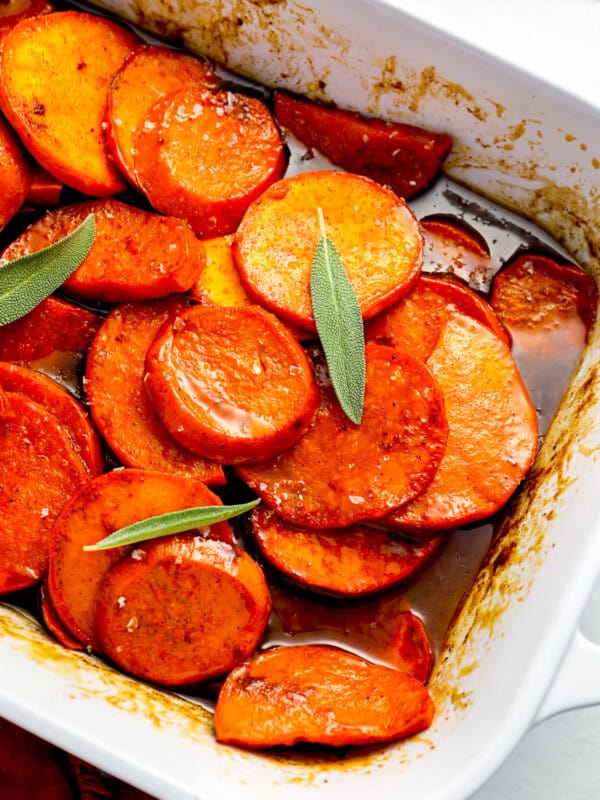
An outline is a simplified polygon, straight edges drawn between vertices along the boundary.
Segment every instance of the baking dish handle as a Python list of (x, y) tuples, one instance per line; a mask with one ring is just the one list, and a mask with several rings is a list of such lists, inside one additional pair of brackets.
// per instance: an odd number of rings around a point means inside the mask
[(563, 711), (596, 704), (600, 704), (600, 645), (591, 641), (583, 635), (578, 629), (562, 662), (558, 672), (537, 714), (535, 721), (537, 723)]

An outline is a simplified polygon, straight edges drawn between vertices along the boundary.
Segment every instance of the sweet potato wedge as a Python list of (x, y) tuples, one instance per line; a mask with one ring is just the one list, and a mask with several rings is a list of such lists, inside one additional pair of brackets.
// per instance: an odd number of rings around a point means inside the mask
[(159, 332), (146, 357), (145, 386), (161, 419), (174, 438), (192, 451), (222, 463), (230, 464), (264, 460), (280, 453), (295, 443), (307, 428), (317, 407), (318, 395), (315, 381), (304, 351), (281, 322), (271, 314), (258, 306), (220, 308), (207, 306), (197, 306), (176, 314)]
[(404, 541), (388, 532), (358, 525), (336, 530), (314, 530), (292, 525), (279, 518), (273, 511), (261, 504), (251, 514), (251, 528), (253, 537), (265, 559), (288, 578), (311, 589), (349, 597), (355, 597), (379, 591), (409, 579), (426, 566), (438, 551), (442, 543), (442, 536), (418, 543)]
[(79, 298), (110, 303), (136, 301), (161, 297), (189, 289), (197, 279), (204, 264), (204, 249), (185, 222), (132, 207), (113, 199), (105, 199), (74, 204), (50, 210), (5, 249), (0, 257), (0, 265), (15, 258), (41, 249), (69, 234), (92, 212), (96, 218), (96, 237), (90, 252), (64, 285), (64, 291)]
[(304, 144), (321, 152), (335, 164), (351, 172), (367, 176), (381, 184), (389, 186), (401, 197), (410, 198), (428, 186), (438, 173), (452, 146), (452, 138), (444, 133), (436, 133), (414, 126), (365, 117), (353, 112), (326, 106), (280, 92), (275, 92), (274, 110), (277, 120)]
[(136, 139), (135, 169), (138, 182), (152, 206), (159, 211), (187, 220), (200, 237), (213, 237), (235, 231), (244, 213), (252, 201), (283, 174), (286, 163), (283, 145), (279, 131), (267, 107), (258, 99), (229, 91), (209, 93), (201, 88), (187, 87), (159, 100), (147, 114)]
[(150, 469), (188, 476), (212, 485), (225, 484), (225, 477), (221, 466), (189, 451), (172, 438), (157, 415), (145, 389), (143, 381), (146, 354), (160, 328), (182, 304), (181, 296), (166, 299), (119, 306), (110, 313), (93, 341), (87, 357), (85, 388), (93, 419), (108, 445), (125, 466)]
[(89, 473), (54, 417), (36, 402), (20, 394), (6, 391), (0, 387), (0, 453), (0, 506), (3, 510), (0, 534), (0, 594), (5, 594), (34, 585), (44, 576), (47, 568), (51, 525), (63, 506), (89, 479)]
[(102, 197), (113, 195), (124, 189), (125, 185), (114, 164), (109, 160), (105, 146), (102, 125), (108, 86), (113, 75), (130, 52), (139, 46), (139, 39), (126, 29), (104, 18), (76, 11), (63, 11), (22, 20), (4, 37), (0, 61), (0, 106), (27, 148), (41, 165), (65, 184), (86, 194)]
[(490, 329), (497, 336), (509, 346), (510, 339), (505, 329), (489, 304), (479, 295), (461, 282), (445, 277), (422, 274), (409, 294), (396, 304), (368, 322), (365, 326), (365, 340), (393, 347), (404, 348), (414, 356), (423, 360), (428, 358), (435, 346), (447, 319), (456, 310), (475, 319)]
[[(131, 546), (93, 552), (82, 551), (84, 545), (93, 544), (118, 529), (148, 517), (195, 506), (218, 505), (222, 502), (202, 483), (188, 478), (151, 471), (122, 469), (107, 473), (92, 480), (65, 506), (52, 529), (50, 548), (50, 561), (47, 584), (53, 606), (67, 629), (87, 647), (100, 648), (95, 629), (94, 615), (97, 590), (109, 569), (131, 550)], [(231, 541), (231, 533), (227, 523), (218, 523), (211, 528), (211, 537)], [(143, 551), (136, 548), (134, 557), (143, 558)]]
[(96, 475), (103, 471), (104, 459), (102, 443), (81, 404), (66, 390), (51, 379), (26, 367), (5, 362), (0, 362), (0, 387), (5, 391), (23, 395), (44, 407), (45, 411), (52, 416), (70, 444), (74, 456), (80, 459), (90, 475)]
[(507, 345), (488, 329), (475, 320), (455, 311), (447, 321), (427, 363), (443, 391), (449, 430), (446, 452), (432, 481), (419, 496), (387, 517), (384, 522), (400, 528), (435, 531), (470, 523), (489, 516), (503, 506), (515, 490), (531, 466), (538, 448), (538, 427), (536, 413)]
[(363, 520), (382, 517), (421, 492), (432, 479), (444, 453), (447, 435), (447, 426), (441, 390), (423, 363), (405, 354), (380, 345), (368, 345), (366, 349), (366, 389), (362, 423), (358, 426), (350, 422), (341, 409), (330, 384), (322, 356), (315, 352), (321, 395), (319, 408), (311, 426), (298, 443), (278, 457), (253, 465), (238, 465), (237, 472), (262, 499), (282, 517), (290, 522), (312, 528), (341, 528)]
[(292, 647), (279, 647), (261, 653), (229, 674), (220, 692), (215, 710), (215, 733), (218, 741), (254, 748), (261, 748), (307, 742), (336, 746), (367, 744), (397, 740), (426, 729), (431, 723), (434, 711), (433, 703), (424, 685), (408, 674), (370, 663), (359, 657), (329, 646), (307, 645)]
[(103, 652), (129, 673), (161, 685), (178, 686), (199, 683), (222, 675), (251, 655), (257, 647), (267, 625), (271, 604), (268, 588), (261, 569), (249, 555), (233, 545), (189, 535), (171, 537), (146, 543), (136, 550), (136, 557), (126, 556), (105, 575), (97, 593), (95, 615), (96, 629)]
[(134, 186), (138, 186), (135, 164), (136, 154), (136, 138), (151, 107), (161, 98), (189, 84), (201, 90), (215, 91), (221, 81), (216, 77), (213, 64), (163, 46), (146, 46), (137, 50), (128, 57), (113, 77), (108, 90), (105, 118), (107, 144), (114, 160), (123, 173)]
[(320, 236), (317, 209), (322, 208), (328, 237), (333, 241), (359, 302), (364, 320), (368, 319), (392, 304), (409, 291), (421, 272), (422, 238), (417, 221), (406, 204), (390, 191), (366, 178), (337, 171), (318, 171), (299, 174), (279, 181), (264, 192), (247, 211), (234, 239), (234, 256), (243, 282), (250, 296), (286, 321), (312, 332), (315, 328), (310, 292), (310, 270)]
[(21, 145), (14, 133), (4, 118), (0, 117), (0, 230), (4, 228), (22, 206), (28, 194), (32, 178), (32, 170)]

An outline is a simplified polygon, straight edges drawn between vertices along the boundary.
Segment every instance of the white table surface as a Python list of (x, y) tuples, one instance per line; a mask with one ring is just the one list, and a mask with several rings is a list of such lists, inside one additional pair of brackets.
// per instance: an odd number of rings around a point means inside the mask
[[(565, 89), (600, 108), (600, 0), (386, 0), (391, 4), (412, 14)], [(497, 773), (470, 800), (595, 800), (600, 797), (600, 706), (564, 713), (540, 724), (529, 731)], [(581, 622), (582, 631), (594, 641), (600, 642), (600, 578), (585, 609)]]

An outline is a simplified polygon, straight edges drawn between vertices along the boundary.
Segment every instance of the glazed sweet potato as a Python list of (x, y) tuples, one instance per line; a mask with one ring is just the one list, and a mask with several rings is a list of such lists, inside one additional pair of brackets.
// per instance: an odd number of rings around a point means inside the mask
[(48, 590), (43, 583), (40, 592), (40, 608), (44, 624), (52, 636), (64, 647), (68, 649), (83, 651), (84, 647), (82, 643), (71, 634), (64, 625), (53, 606)]
[(78, 401), (67, 391), (48, 377), (20, 365), (0, 362), (0, 387), (6, 391), (23, 395), (44, 407), (45, 411), (52, 416), (70, 444), (74, 456), (80, 459), (91, 476), (103, 472), (104, 460), (102, 444), (86, 413)]
[(0, 116), (0, 230), (4, 228), (22, 206), (28, 194), (32, 178), (32, 171), (22, 146), (5, 120)]
[(248, 554), (233, 545), (191, 535), (170, 537), (145, 543), (112, 567), (102, 580), (96, 599), (95, 620), (97, 633), (103, 652), (127, 672), (162, 685), (175, 686), (194, 684), (223, 675), (254, 652), (266, 628), (271, 606), (268, 588), (261, 569)]
[(451, 278), (422, 274), (409, 294), (396, 304), (368, 322), (365, 326), (365, 340), (393, 347), (405, 348), (415, 357), (426, 360), (433, 350), (449, 316), (457, 310), (483, 324), (509, 346), (510, 342), (508, 334), (491, 307), (484, 299), (467, 286)]
[[(190, 507), (221, 504), (220, 500), (202, 483), (185, 477), (150, 471), (122, 469), (107, 473), (92, 480), (66, 505), (52, 529), (50, 551), (50, 562), (47, 583), (51, 601), (65, 627), (88, 648), (100, 649), (94, 621), (96, 592), (108, 570), (131, 550), (132, 546), (92, 552), (83, 551), (83, 546), (93, 544), (118, 529), (145, 518)], [(211, 526), (211, 537), (231, 541), (231, 532), (226, 522)]]
[(538, 448), (538, 427), (536, 413), (507, 345), (486, 327), (459, 312), (454, 312), (447, 321), (427, 363), (443, 391), (449, 428), (448, 442), (444, 456), (432, 481), (418, 497), (386, 518), (385, 522), (401, 528), (434, 531), (466, 524), (490, 516), (505, 504), (530, 468)]
[(336, 171), (307, 172), (281, 180), (269, 188), (247, 211), (234, 239), (234, 256), (243, 282), (250, 296), (288, 322), (310, 331), (315, 331), (310, 292), (310, 270), (320, 236), (317, 209), (322, 208), (328, 237), (333, 241), (357, 297), (364, 320), (372, 317), (407, 293), (419, 276), (422, 258), (422, 239), (417, 221), (406, 204), (391, 192), (366, 178)]
[(419, 220), (424, 238), (423, 271), (461, 279), (477, 290), (487, 292), (493, 274), (497, 267), (491, 258), (488, 245), (479, 232), (460, 220), (437, 215)]
[(0, 387), (0, 504), (3, 510), (0, 534), (0, 594), (5, 594), (34, 585), (43, 577), (47, 569), (50, 531), (53, 522), (63, 506), (89, 479), (89, 473), (80, 457), (75, 453), (66, 435), (53, 416), (37, 403), (23, 395), (5, 391)]
[(379, 531), (365, 526), (357, 525), (338, 530), (312, 530), (287, 523), (262, 504), (251, 513), (251, 528), (253, 537), (265, 559), (287, 577), (308, 588), (348, 597), (355, 597), (379, 591), (411, 578), (433, 558), (442, 544), (442, 536), (420, 543), (406, 542), (385, 531)]
[(143, 384), (146, 354), (160, 328), (176, 310), (182, 307), (183, 300), (178, 296), (167, 299), (119, 306), (110, 313), (94, 340), (87, 357), (85, 388), (93, 419), (112, 451), (126, 466), (150, 469), (188, 476), (212, 485), (220, 485), (226, 482), (221, 466), (183, 448), (168, 432), (159, 418)]
[(218, 741), (254, 748), (261, 748), (307, 742), (336, 746), (367, 744), (397, 740), (426, 729), (432, 721), (434, 710), (433, 703), (424, 685), (408, 674), (370, 663), (356, 656), (330, 646), (279, 647), (261, 653), (229, 674), (220, 692), (215, 710), (215, 733)]
[(77, 360), (81, 361), (102, 322), (102, 317), (96, 313), (53, 296), (49, 296), (30, 312), (16, 321), (0, 327), (0, 359), (4, 361), (12, 361), (29, 364), (56, 353), (69, 354)]
[(206, 305), (231, 306), (244, 306), (251, 305), (252, 301), (248, 296), (241, 282), (232, 253), (233, 235), (228, 235), (203, 240), (206, 254), (206, 263), (196, 283), (191, 290), (191, 296)]
[(268, 109), (260, 100), (230, 91), (208, 93), (201, 88), (187, 87), (158, 101), (147, 114), (136, 138), (135, 170), (138, 182), (152, 206), (159, 211), (187, 220), (199, 236), (210, 237), (234, 232), (246, 209), (267, 187), (282, 176), (285, 168), (285, 155), (280, 133)]
[(174, 218), (164, 217), (111, 199), (74, 204), (51, 210), (31, 226), (5, 249), (0, 258), (0, 264), (41, 249), (69, 234), (90, 214), (94, 213), (96, 221), (96, 236), (90, 252), (64, 285), (64, 291), (79, 298), (110, 303), (136, 301), (161, 297), (189, 289), (197, 279), (204, 264), (204, 250), (187, 224)]
[(148, 111), (159, 99), (189, 84), (207, 91), (215, 91), (219, 84), (212, 65), (208, 62), (161, 46), (146, 46), (137, 50), (128, 57), (112, 79), (108, 91), (105, 116), (107, 144), (114, 160), (123, 173), (134, 186), (138, 186), (135, 163), (137, 146), (136, 139)]
[(280, 92), (276, 92), (274, 102), (275, 115), (279, 122), (308, 147), (317, 149), (337, 165), (353, 173), (364, 175), (384, 185), (389, 185), (400, 197), (409, 198), (423, 190), (437, 175), (444, 159), (452, 148), (452, 138), (444, 133), (436, 133), (414, 126), (365, 117), (349, 111), (325, 106)]
[(322, 356), (315, 353), (321, 396), (319, 408), (311, 426), (297, 444), (276, 458), (256, 464), (237, 466), (238, 473), (262, 499), (282, 517), (290, 522), (312, 528), (341, 528), (363, 520), (381, 517), (420, 493), (432, 479), (444, 453), (448, 432), (441, 390), (423, 363), (405, 354), (380, 345), (369, 345), (366, 349), (366, 388), (362, 423), (358, 426), (350, 422), (342, 410), (329, 382)]
[(139, 45), (139, 39), (127, 30), (104, 18), (76, 11), (64, 11), (22, 20), (4, 37), (0, 61), (0, 106), (25, 145), (39, 163), (65, 184), (84, 193), (100, 197), (112, 195), (124, 189), (124, 182), (109, 158), (105, 147), (102, 124), (109, 82), (127, 55)]
[(192, 451), (226, 464), (265, 460), (284, 451), (296, 442), (309, 425), (317, 406), (318, 397), (316, 384), (305, 353), (282, 323), (271, 314), (257, 306), (220, 308), (196, 306), (176, 314), (159, 332), (147, 355), (145, 385), (161, 419), (174, 438)]

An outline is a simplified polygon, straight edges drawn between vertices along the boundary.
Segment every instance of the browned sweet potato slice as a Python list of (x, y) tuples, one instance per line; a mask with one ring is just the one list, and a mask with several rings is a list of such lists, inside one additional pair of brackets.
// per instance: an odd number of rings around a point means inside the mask
[(445, 216), (431, 216), (419, 221), (424, 236), (423, 269), (426, 272), (455, 277), (482, 291), (487, 291), (495, 268), (488, 246), (479, 232), (467, 225), (464, 221)]
[(532, 464), (538, 445), (538, 430), (536, 413), (507, 345), (486, 327), (459, 312), (454, 312), (449, 318), (427, 363), (443, 391), (449, 428), (448, 444), (444, 456), (433, 480), (418, 497), (385, 519), (399, 528), (441, 530), (472, 522), (491, 515), (501, 507), (515, 490)]
[(272, 625), (274, 630), (281, 630), (292, 637), (301, 635), (304, 640), (308, 636), (313, 640), (337, 644), (344, 649), (362, 653), (369, 653), (369, 657), (390, 667), (404, 671), (423, 682), (428, 681), (433, 665), (433, 655), (427, 632), (421, 619), (409, 610), (407, 601), (401, 592), (387, 592), (382, 595), (342, 603), (328, 602), (326, 598), (274, 585), (271, 589), (274, 617)]
[(173, 537), (149, 542), (137, 549), (144, 557), (126, 556), (104, 576), (97, 595), (95, 616), (97, 633), (103, 651), (122, 668), (137, 676), (162, 685), (182, 685), (198, 683), (222, 675), (251, 655), (257, 647), (267, 625), (271, 604), (268, 588), (261, 569), (247, 553), (232, 545), (189, 535)]
[(0, 61), (0, 106), (28, 149), (40, 164), (64, 183), (84, 193), (97, 196), (108, 196), (123, 190), (124, 184), (119, 173), (108, 157), (105, 147), (102, 124), (109, 82), (127, 55), (139, 45), (139, 40), (129, 31), (104, 18), (76, 11), (64, 11), (22, 20), (4, 37)]
[(102, 317), (98, 314), (50, 295), (30, 312), (16, 321), (0, 327), (0, 360), (30, 363), (49, 356), (54, 353), (72, 354), (80, 362), (102, 322)]
[(263, 504), (254, 510), (251, 516), (252, 534), (263, 556), (275, 567), (289, 578), (313, 589), (354, 597), (382, 590), (409, 578), (424, 567), (438, 551), (442, 543), (442, 536), (420, 543), (406, 542), (388, 532), (358, 525), (336, 530), (313, 530), (288, 524)]
[(448, 318), (456, 310), (475, 319), (490, 329), (506, 344), (510, 344), (508, 335), (488, 303), (467, 286), (452, 279), (422, 274), (410, 293), (399, 302), (365, 324), (365, 340), (404, 349), (416, 357), (426, 360), (434, 348)]
[(438, 173), (444, 159), (452, 148), (452, 138), (446, 134), (433, 132), (414, 126), (365, 117), (352, 112), (318, 104), (280, 92), (275, 93), (275, 114), (279, 122), (307, 146), (318, 150), (336, 164), (351, 172), (367, 176), (381, 184), (388, 185), (400, 196), (409, 198), (426, 187)]
[(366, 388), (362, 423), (358, 426), (350, 422), (341, 409), (332, 388), (328, 383), (324, 363), (318, 363), (317, 375), (322, 377), (320, 406), (312, 425), (296, 445), (276, 458), (253, 465), (238, 465), (238, 473), (264, 501), (282, 517), (293, 523), (313, 528), (341, 528), (363, 520), (381, 517), (421, 492), (432, 479), (445, 450), (447, 427), (441, 391), (423, 363), (405, 354), (380, 345), (369, 345), (366, 349)]
[(23, 395), (44, 407), (46, 411), (54, 417), (56, 424), (60, 427), (71, 446), (74, 456), (80, 458), (87, 471), (93, 475), (103, 472), (104, 464), (103, 450), (101, 442), (87, 415), (77, 400), (67, 391), (48, 377), (20, 365), (0, 362), (0, 387), (6, 391)]
[(378, 743), (400, 739), (426, 729), (433, 719), (434, 706), (424, 685), (408, 674), (370, 663), (356, 656), (329, 646), (308, 645), (292, 647), (279, 647), (261, 653), (229, 674), (220, 692), (215, 711), (215, 728), (217, 741), (255, 748), (259, 748), (308, 742), (337, 746)]
[(49, 593), (45, 585), (46, 584), (42, 584), (41, 589), (40, 608), (43, 621), (47, 629), (62, 646), (68, 649), (79, 650), (84, 650), (83, 644), (70, 633), (63, 624), (52, 604)]
[(105, 116), (107, 142), (112, 156), (123, 173), (133, 185), (138, 186), (135, 164), (136, 152), (136, 137), (150, 108), (161, 98), (189, 84), (208, 91), (215, 90), (219, 84), (212, 65), (208, 62), (161, 46), (145, 46), (131, 54), (116, 73), (109, 86)]
[(2, 511), (2, 524), (0, 528), (0, 595), (31, 586), (43, 577), (47, 569), (50, 531), (53, 521), (63, 506), (89, 478), (89, 473), (54, 417), (36, 402), (20, 394), (4, 391), (0, 385), (0, 453), (0, 507)]
[(99, 430), (114, 453), (126, 466), (151, 469), (189, 476), (213, 485), (225, 484), (225, 477), (221, 465), (190, 452), (172, 438), (158, 417), (143, 384), (146, 354), (160, 328), (182, 303), (181, 297), (162, 300), (119, 306), (110, 313), (91, 346), (86, 363), (86, 392), (92, 415)]
[(32, 171), (23, 149), (17, 138), (4, 119), (0, 116), (0, 231), (7, 224), (22, 206), (28, 194), (32, 178)]
[(145, 385), (162, 421), (173, 436), (192, 451), (227, 464), (264, 460), (280, 453), (297, 441), (309, 424), (317, 407), (318, 395), (315, 381), (304, 351), (281, 322), (268, 312), (257, 306), (223, 308), (204, 306), (197, 306), (178, 313), (162, 328), (148, 352), (146, 367)]
[(191, 296), (198, 300), (203, 304), (223, 306), (244, 306), (251, 305), (252, 301), (248, 296), (241, 282), (234, 260), (232, 252), (233, 234), (204, 240), (206, 255), (206, 263), (196, 283), (191, 290)]
[(112, 199), (73, 204), (49, 211), (6, 248), (0, 258), (0, 264), (46, 247), (70, 233), (92, 212), (96, 218), (96, 237), (90, 252), (64, 285), (65, 291), (80, 298), (110, 302), (125, 302), (156, 298), (188, 290), (197, 279), (204, 264), (204, 249), (187, 224), (174, 218), (165, 217), (129, 206)]
[(311, 331), (315, 330), (310, 293), (310, 271), (320, 234), (317, 209), (322, 208), (328, 237), (333, 241), (358, 299), (364, 319), (370, 318), (392, 304), (409, 291), (420, 273), (422, 254), (422, 239), (417, 222), (407, 205), (391, 192), (366, 178), (336, 171), (318, 171), (300, 174), (283, 180), (270, 187), (247, 211), (234, 239), (234, 255), (243, 282), (250, 296), (285, 320)]
[[(184, 477), (151, 471), (122, 469), (107, 473), (92, 480), (65, 507), (52, 529), (50, 563), (47, 584), (53, 606), (67, 629), (86, 646), (99, 647), (95, 630), (94, 613), (97, 591), (107, 571), (134, 547), (132, 546), (93, 552), (82, 551), (84, 545), (93, 544), (118, 529), (148, 517), (196, 506), (218, 505), (222, 502), (203, 483)], [(211, 526), (211, 537), (231, 541), (231, 532), (226, 522)], [(138, 556), (143, 559), (143, 550), (138, 550)]]
[(152, 206), (159, 211), (187, 220), (199, 236), (208, 237), (234, 232), (249, 204), (282, 175), (285, 169), (285, 155), (280, 133), (268, 109), (260, 100), (229, 91), (208, 93), (203, 88), (187, 87), (163, 98), (149, 111), (136, 139), (135, 169), (138, 181)]

